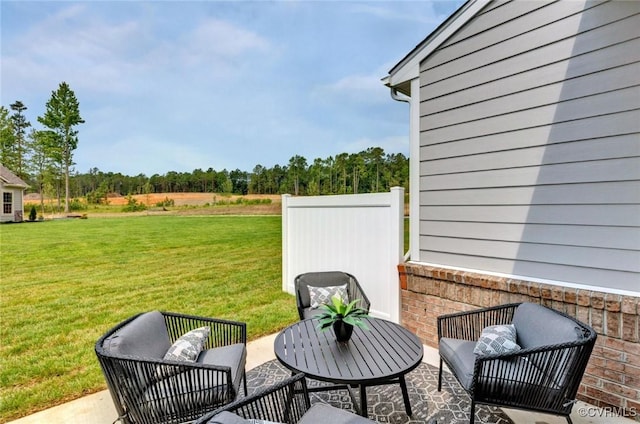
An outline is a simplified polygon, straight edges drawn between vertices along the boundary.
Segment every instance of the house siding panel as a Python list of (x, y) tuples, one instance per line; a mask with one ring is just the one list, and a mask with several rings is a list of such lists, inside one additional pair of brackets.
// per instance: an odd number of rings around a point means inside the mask
[(563, 1), (554, 3), (514, 2), (489, 5), (428, 57), (420, 65), (420, 262), (637, 292), (640, 275), (640, 81), (640, 2)]

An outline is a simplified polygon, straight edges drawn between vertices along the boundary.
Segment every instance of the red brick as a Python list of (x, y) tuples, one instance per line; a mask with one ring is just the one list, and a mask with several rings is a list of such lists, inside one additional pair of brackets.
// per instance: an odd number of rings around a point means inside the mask
[(577, 306), (576, 311), (576, 318), (580, 321), (587, 324), (590, 324), (590, 308), (582, 306)]
[(540, 284), (540, 297), (543, 299), (552, 299), (552, 287), (548, 285), (544, 284)]
[(599, 389), (587, 387), (586, 394), (603, 402), (616, 406), (622, 406), (622, 398), (613, 394), (605, 392)]
[(518, 293), (524, 295), (528, 295), (529, 291), (529, 288), (528, 283), (524, 282), (525, 281), (520, 281), (518, 287)]
[(604, 381), (602, 388), (603, 390), (609, 392), (614, 393), (626, 398), (635, 398), (637, 394), (636, 390), (631, 389), (625, 385)]
[(620, 340), (620, 339), (608, 337), (604, 337), (603, 339), (604, 345), (605, 347), (613, 349), (620, 351), (624, 350), (625, 345), (624, 341)]
[[(620, 383), (624, 383), (625, 379), (624, 380), (625, 375), (624, 372), (615, 371), (607, 368), (595, 367), (588, 367), (589, 374), (596, 378), (600, 379), (605, 382), (606, 380), (615, 382)], [(602, 386), (599, 383), (598, 386)]]
[(636, 378), (640, 378), (640, 367), (634, 366), (627, 364), (626, 364), (624, 369), (624, 373), (629, 376)]
[(608, 293), (605, 296), (605, 308), (607, 311), (616, 312), (620, 312), (621, 310), (621, 306), (622, 296), (614, 294)]
[[(629, 399), (627, 399), (626, 402), (626, 407), (627, 411), (633, 412), (635, 415), (635, 419), (636, 421), (640, 421), (640, 401), (637, 402)], [(631, 415), (629, 418), (633, 418)]]
[(581, 383), (583, 386), (586, 385), (594, 387), (598, 387), (598, 385), (601, 381), (601, 380), (591, 375), (585, 374), (582, 379)]
[(605, 314), (605, 322), (606, 320), (605, 329), (605, 334), (610, 337), (614, 337), (617, 338), (621, 336), (621, 319), (620, 314), (616, 312), (606, 311)]
[(594, 330), (599, 334), (603, 334), (604, 332), (604, 311), (602, 310), (595, 309), (591, 309), (591, 318), (590, 323)]
[(597, 309), (604, 309), (605, 304), (604, 299), (604, 294), (599, 292), (592, 292), (591, 295), (591, 307)]
[(571, 304), (576, 304), (577, 302), (577, 289), (565, 288), (564, 295), (564, 302)]
[(509, 292), (514, 293), (518, 293), (519, 291), (519, 281), (517, 280), (509, 279), (508, 281), (507, 279), (508, 290)]
[(551, 291), (551, 294), (552, 300), (557, 301), (563, 301), (564, 297), (564, 288), (562, 287), (556, 287), (554, 286)]
[(630, 314), (637, 314), (638, 312), (638, 306), (639, 300), (640, 298), (629, 296), (623, 296), (621, 304), (621, 310), (623, 313)]
[(502, 277), (496, 277), (496, 280), (495, 278), (496, 284), (495, 289), (501, 291), (506, 291), (508, 290), (508, 286), (507, 279)]
[(541, 294), (540, 284), (538, 283), (531, 282), (530, 284), (529, 282), (529, 291), (528, 293), (530, 297), (534, 298), (538, 298), (542, 295)]
[(607, 359), (616, 361), (625, 362), (625, 356), (624, 352), (621, 352), (621, 351), (608, 348), (603, 348), (602, 351), (603, 357)]
[(633, 314), (622, 313), (622, 338), (627, 341), (632, 342), (639, 342), (638, 325), (638, 315)]
[(577, 295), (577, 304), (581, 306), (586, 306), (586, 307), (590, 306), (591, 302), (591, 291), (579, 289)]

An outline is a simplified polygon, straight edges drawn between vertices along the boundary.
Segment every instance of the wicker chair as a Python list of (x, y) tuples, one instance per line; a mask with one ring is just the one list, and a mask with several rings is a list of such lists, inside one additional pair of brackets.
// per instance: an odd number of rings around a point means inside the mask
[[(235, 400), (240, 389), (240, 384), (243, 379), (246, 394), (245, 364), (246, 360), (246, 324), (237, 322), (165, 312), (153, 311), (132, 317), (117, 325), (100, 338), (95, 345), (95, 350), (121, 422), (125, 424), (175, 424), (194, 420), (206, 413)], [(196, 362), (190, 362), (162, 359), (172, 344), (185, 333), (203, 326), (210, 327), (210, 333)]]
[[(529, 410), (563, 416), (571, 423), (570, 413), (584, 372), (596, 340), (596, 334), (592, 328), (565, 314), (534, 303), (518, 303), (441, 316), (437, 319), (440, 360), (439, 391), (441, 391), (443, 360), (471, 398), (470, 423), (474, 423), (475, 403)], [(474, 349), (483, 329), (487, 326), (513, 324), (516, 330), (517, 342), (521, 349), (507, 353), (474, 354)]]
[(348, 293), (349, 301), (359, 299), (360, 301), (356, 306), (366, 310), (368, 312), (370, 308), (370, 302), (356, 278), (352, 275), (344, 272), (336, 271), (330, 271), (328, 272), (311, 272), (298, 275), (295, 279), (294, 283), (296, 294), (296, 303), (300, 319), (304, 319), (312, 317), (322, 311), (318, 309), (312, 309), (309, 291), (309, 287), (319, 287), (338, 286), (346, 284)]
[(317, 403), (311, 406), (309, 398), (304, 374), (297, 374), (268, 388), (236, 401), (217, 410), (209, 413), (197, 420), (194, 424), (242, 424), (252, 422), (246, 420), (263, 420), (267, 422), (293, 424), (375, 424), (371, 420), (331, 406), (323, 403)]

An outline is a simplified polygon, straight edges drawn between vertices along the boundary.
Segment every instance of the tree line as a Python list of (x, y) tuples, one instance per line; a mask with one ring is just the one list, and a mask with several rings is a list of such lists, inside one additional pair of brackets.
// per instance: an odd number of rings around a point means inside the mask
[(286, 165), (276, 165), (270, 168), (257, 164), (251, 172), (238, 169), (232, 170), (196, 169), (190, 172), (181, 172), (171, 171), (163, 174), (127, 176), (120, 173), (104, 172), (95, 167), (84, 174), (75, 174), (71, 177), (73, 197), (87, 197), (89, 201), (97, 203), (111, 194), (121, 195), (172, 192), (200, 192), (223, 193), (242, 195), (251, 194), (274, 194), (315, 195), (367, 193), (388, 191), (392, 186), (403, 186), (408, 192), (408, 160), (402, 153), (386, 154), (382, 148), (375, 147), (353, 154), (343, 153), (323, 159), (317, 157), (310, 165), (305, 157), (294, 155)]
[(69, 212), (70, 198), (84, 198), (90, 203), (102, 203), (108, 201), (108, 196), (169, 192), (206, 192), (244, 195), (249, 194), (281, 194), (288, 193), (296, 195), (352, 194), (388, 191), (392, 186), (402, 186), (408, 191), (409, 167), (407, 158), (401, 153), (386, 154), (381, 147), (372, 147), (358, 153), (341, 153), (324, 159), (316, 157), (311, 164), (303, 157), (298, 155), (292, 156), (287, 164), (268, 167), (257, 165), (251, 171), (233, 170), (196, 169), (190, 172), (171, 171), (164, 174), (127, 176), (120, 173), (106, 172), (93, 168), (81, 174), (73, 168), (73, 152), (78, 146), (78, 132), (75, 127), (85, 121), (80, 117), (79, 103), (70, 87), (63, 81), (45, 106), (45, 113), (37, 118), (44, 128), (39, 130), (33, 128), (23, 114), (27, 107), (20, 101), (16, 101), (7, 108), (0, 105), (0, 162), (29, 184), (31, 192), (36, 192), (45, 197), (57, 198), (59, 207), (64, 204), (65, 212)]

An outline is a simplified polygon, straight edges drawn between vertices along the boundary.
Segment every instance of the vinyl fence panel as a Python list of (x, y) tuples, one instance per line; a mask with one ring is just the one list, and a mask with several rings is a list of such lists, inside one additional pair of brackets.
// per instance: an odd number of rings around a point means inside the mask
[(371, 315), (396, 322), (400, 321), (400, 294), (397, 265), (403, 261), (404, 211), (404, 188), (395, 187), (388, 193), (349, 195), (295, 197), (288, 195), (282, 196), (283, 290), (294, 295), (294, 280), (297, 275), (308, 272), (331, 271), (342, 271), (354, 275), (359, 281), (371, 303)]

